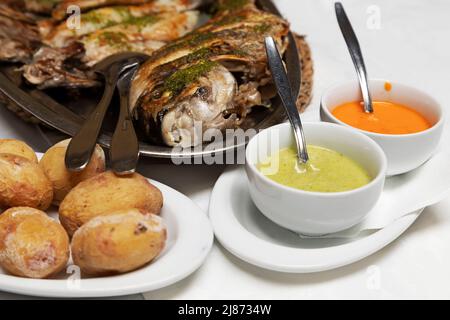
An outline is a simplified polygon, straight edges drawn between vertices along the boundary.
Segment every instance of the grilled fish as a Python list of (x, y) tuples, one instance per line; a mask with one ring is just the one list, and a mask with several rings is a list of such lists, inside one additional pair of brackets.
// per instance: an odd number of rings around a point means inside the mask
[(80, 39), (83, 44), (86, 52), (82, 60), (87, 66), (92, 66), (101, 60), (113, 54), (128, 51), (145, 53), (149, 55), (169, 42), (176, 39), (194, 29), (198, 22), (199, 12), (195, 11), (189, 11), (182, 13), (170, 13), (136, 18), (130, 21), (94, 32)]
[(153, 8), (153, 12), (176, 11), (181, 11), (180, 8), (192, 8), (199, 4), (199, 0), (130, 0), (63, 0), (53, 11), (52, 15), (54, 19), (61, 20), (66, 16), (68, 8), (73, 5), (79, 7), (83, 13), (88, 10), (102, 7), (115, 6), (119, 6), (138, 5), (147, 4)]
[(168, 42), (176, 39), (193, 30), (198, 22), (199, 12), (195, 11), (164, 13), (133, 18), (122, 23), (98, 30), (83, 36), (61, 48), (46, 46), (41, 48), (34, 57), (32, 63), (23, 67), (24, 77), (31, 83), (42, 89), (53, 87), (69, 87), (74, 88), (94, 86), (98, 83), (89, 71), (92, 66), (101, 60), (113, 54), (128, 51), (134, 51), (149, 54), (163, 46)]
[(64, 0), (24, 0), (26, 10), (37, 13), (46, 14), (50, 14), (55, 6), (63, 1)]
[(38, 28), (34, 20), (20, 11), (20, 7), (16, 7), (4, 4), (0, 4), (0, 61), (23, 62), (29, 61), (35, 51), (41, 44)]
[(144, 24), (150, 15), (163, 12), (183, 12), (195, 8), (195, 2), (183, 0), (155, 0), (153, 2), (139, 6), (120, 6), (106, 7), (89, 11), (80, 16), (80, 24), (79, 28), (70, 28), (66, 22), (62, 22), (51, 30), (48, 34), (44, 34), (43, 41), (48, 45), (54, 47), (62, 47), (66, 46), (72, 41), (83, 36), (99, 30), (122, 24), (131, 25), (138, 23)]
[(95, 74), (88, 68), (82, 64), (80, 60), (84, 53), (84, 49), (81, 43), (74, 42), (67, 47), (58, 49), (44, 46), (37, 51), (33, 58), (33, 63), (22, 66), (23, 75), (28, 82), (35, 85), (40, 89), (44, 89), (56, 87), (77, 88), (85, 88), (94, 87), (100, 84), (97, 80)]
[(204, 132), (210, 128), (221, 129), (236, 127), (255, 105), (268, 105), (275, 94), (267, 66), (267, 58), (265, 53), (264, 40), (265, 36), (274, 36), (282, 53), (286, 49), (289, 26), (286, 21), (272, 14), (257, 9), (251, 0), (226, 0), (219, 2), (219, 12), (210, 22), (182, 38), (156, 51), (138, 71), (133, 81), (130, 97), (130, 103), (142, 130), (151, 141), (173, 146), (189, 147), (197, 145), (200, 131)]

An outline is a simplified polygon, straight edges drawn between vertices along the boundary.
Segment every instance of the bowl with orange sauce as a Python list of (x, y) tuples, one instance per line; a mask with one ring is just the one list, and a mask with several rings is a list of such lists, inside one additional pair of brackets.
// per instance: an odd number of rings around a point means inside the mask
[(387, 175), (391, 176), (405, 173), (413, 170), (425, 163), (433, 154), (438, 147), (443, 131), (445, 119), (444, 112), (439, 103), (431, 96), (419, 89), (399, 83), (382, 80), (371, 80), (369, 84), (373, 102), (374, 112), (369, 114), (364, 112), (360, 90), (357, 82), (348, 82), (337, 85), (326, 91), (322, 98), (320, 114), (322, 121), (335, 123), (353, 128), (367, 135), (379, 144), (387, 156), (388, 162)]

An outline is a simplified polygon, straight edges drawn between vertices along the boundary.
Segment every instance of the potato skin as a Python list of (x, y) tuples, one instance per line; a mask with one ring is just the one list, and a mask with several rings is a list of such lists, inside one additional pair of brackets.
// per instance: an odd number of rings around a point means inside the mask
[(159, 214), (163, 204), (163, 197), (160, 190), (148, 182), (148, 180), (139, 174), (134, 174), (126, 176), (118, 176), (109, 171), (93, 177), (78, 184), (65, 198), (59, 207), (60, 221), (71, 237), (77, 229), (93, 218), (102, 215), (107, 215), (118, 211), (132, 209), (137, 209), (144, 213)]
[(21, 156), (29, 160), (34, 163), (38, 163), (38, 159), (33, 149), (28, 145), (24, 142), (19, 140), (13, 139), (0, 139), (0, 154), (6, 153), (7, 154), (11, 154)]
[(69, 237), (61, 225), (56, 221), (47, 216), (44, 212), (33, 208), (25, 207), (17, 207), (5, 211), (0, 217), (0, 265), (11, 274), (22, 277), (41, 279), (46, 278), (61, 271), (67, 264), (70, 254), (70, 248)]
[(61, 202), (70, 191), (74, 187), (82, 181), (86, 180), (96, 175), (105, 171), (105, 155), (103, 149), (98, 145), (97, 145), (89, 163), (83, 171), (75, 173), (67, 171), (65, 164), (65, 155), (70, 139), (68, 139), (58, 143), (46, 151), (39, 163), (40, 166), (53, 185), (54, 197), (53, 202), (56, 206)]
[(132, 209), (105, 216), (99, 216), (94, 218), (84, 225), (74, 234), (71, 246), (74, 263), (85, 273), (90, 275), (101, 276), (128, 272), (136, 269), (148, 263), (160, 254), (164, 247), (167, 237), (167, 231), (160, 217), (152, 214), (144, 215), (136, 209)]
[(53, 199), (53, 189), (51, 183), (37, 163), (32, 162), (24, 157), (10, 154), (0, 154), (0, 207), (7, 208), (24, 206), (44, 210), (48, 209)]

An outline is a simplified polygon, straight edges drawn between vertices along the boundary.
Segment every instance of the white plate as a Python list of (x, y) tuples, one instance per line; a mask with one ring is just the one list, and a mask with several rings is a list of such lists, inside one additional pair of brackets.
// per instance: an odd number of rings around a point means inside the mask
[[(83, 278), (79, 281), (71, 275), (73, 271), (69, 268), (66, 274), (61, 274), (58, 279), (39, 280), (22, 278), (8, 275), (0, 268), (0, 291), (5, 291), (20, 294), (45, 297), (107, 297), (133, 294), (151, 291), (168, 286), (186, 277), (199, 268), (206, 258), (213, 244), (213, 232), (209, 221), (204, 212), (188, 198), (174, 189), (157, 182), (149, 180), (161, 190), (164, 196), (164, 206), (161, 213), (168, 230), (168, 239), (165, 249), (155, 261), (136, 271), (121, 275), (101, 278)], [(53, 213), (56, 217), (56, 209)]]
[(258, 210), (253, 203), (248, 192), (246, 175), (242, 168), (237, 168), (225, 172), (219, 179), (214, 188), (211, 199), (209, 214), (217, 239), (226, 249), (244, 261), (263, 268), (280, 272), (301, 273), (309, 273), (330, 270), (356, 262), (378, 251), (396, 239), (413, 224), (423, 209), (397, 220), (388, 226), (377, 232), (351, 239), (302, 239), (294, 233), (280, 227), (266, 218)]

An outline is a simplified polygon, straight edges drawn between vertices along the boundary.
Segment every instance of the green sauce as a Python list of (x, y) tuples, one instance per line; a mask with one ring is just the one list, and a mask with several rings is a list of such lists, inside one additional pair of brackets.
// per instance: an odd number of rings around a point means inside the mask
[(311, 145), (307, 147), (310, 159), (307, 164), (303, 164), (299, 163), (295, 149), (291, 148), (282, 149), (267, 161), (258, 165), (259, 170), (270, 179), (280, 184), (290, 187), (306, 191), (317, 192), (343, 192), (359, 188), (369, 183), (372, 179), (367, 171), (357, 163), (351, 159), (335, 151), (325, 148)]

